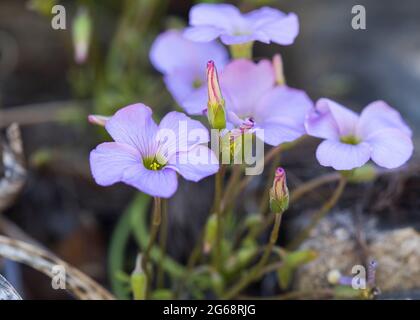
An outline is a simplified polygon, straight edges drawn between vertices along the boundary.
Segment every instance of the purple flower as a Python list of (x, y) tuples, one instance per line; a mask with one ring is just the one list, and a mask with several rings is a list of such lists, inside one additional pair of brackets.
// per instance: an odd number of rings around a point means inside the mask
[[(313, 105), (306, 93), (300, 90), (291, 88), (285, 85), (276, 85), (275, 73), (272, 63), (266, 59), (257, 63), (244, 59), (237, 59), (228, 64), (219, 76), (220, 83), (225, 103), (228, 125), (229, 130), (234, 128), (232, 133), (240, 135), (246, 132), (250, 133), (255, 132), (258, 137), (268, 144), (276, 146), (282, 143), (292, 141), (305, 134), (304, 122), (306, 114)], [(200, 114), (202, 109), (201, 105), (196, 105), (186, 111), (191, 114)]]
[(152, 196), (167, 198), (172, 196), (177, 188), (177, 173), (190, 181), (198, 181), (217, 172), (219, 167), (218, 162), (213, 152), (201, 143), (209, 142), (208, 130), (199, 122), (191, 119), (181, 112), (170, 112), (162, 120), (158, 126), (152, 118), (152, 110), (148, 107), (140, 103), (128, 106), (120, 110), (106, 122), (105, 127), (115, 142), (108, 142), (100, 144), (90, 153), (90, 163), (93, 176), (98, 185), (107, 186), (120, 182), (124, 182)]
[(203, 42), (211, 41), (219, 37), (225, 45), (241, 44), (254, 41), (258, 41), (268, 43), (272, 42), (283, 45), (291, 45), (299, 32), (299, 23), (296, 14), (292, 13), (286, 14), (276, 9), (265, 7), (243, 14), (234, 6), (229, 4), (197, 4), (190, 10), (189, 19), (190, 27), (185, 30), (185, 36), (194, 41)]
[(325, 139), (317, 148), (316, 156), (321, 165), (330, 166), (337, 170), (349, 170), (362, 166), (371, 159), (380, 166), (387, 168), (395, 168), (401, 166), (412, 156), (413, 146), (411, 139), (411, 130), (404, 122), (398, 112), (382, 101), (376, 101), (368, 105), (359, 115), (339, 104), (328, 99), (322, 98), (317, 102), (315, 107), (308, 114), (305, 125), (309, 135)]
[(164, 81), (169, 91), (180, 106), (187, 110), (198, 105), (204, 110), (207, 103), (206, 90), (206, 64), (208, 60), (214, 60), (217, 65), (221, 68), (228, 62), (228, 54), (225, 48), (220, 44), (215, 42), (207, 43), (198, 43), (185, 39), (180, 31), (170, 30), (159, 35), (153, 43), (150, 53), (150, 59), (155, 68), (164, 74)]

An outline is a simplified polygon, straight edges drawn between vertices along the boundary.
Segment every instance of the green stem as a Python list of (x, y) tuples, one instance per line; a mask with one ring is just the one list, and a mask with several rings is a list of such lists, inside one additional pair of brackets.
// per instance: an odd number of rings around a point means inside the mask
[(221, 198), (223, 186), (224, 167), (223, 165), (217, 174), (216, 173), (215, 188), (214, 214), (216, 214), (217, 220), (217, 233), (215, 246), (214, 259), (214, 265), (217, 270), (221, 270), (221, 247), (223, 235), (223, 226), (221, 204)]
[(261, 270), (267, 262), (269, 258), (273, 248), (278, 238), (279, 230), (281, 222), (282, 213), (275, 213), (275, 220), (273, 228), (270, 237), (269, 242), (266, 246), (263, 255), (255, 267), (246, 275), (234, 286), (222, 297), (225, 299), (230, 299), (234, 297), (238, 294), (251, 283), (256, 280), (260, 278), (261, 274)]
[(152, 220), (151, 231), (148, 245), (144, 254), (142, 261), (142, 267), (146, 274), (148, 286), (146, 295), (146, 299), (150, 298), (150, 293), (152, 280), (152, 276), (148, 265), (150, 256), (150, 253), (154, 243), (155, 243), (161, 222), (161, 202), (160, 198), (156, 197), (154, 199), (154, 207)]
[(234, 204), (235, 202), (233, 196), (235, 193), (235, 188), (239, 187), (238, 186), (238, 183), (241, 177), (242, 171), (242, 166), (240, 165), (234, 165), (232, 169), (231, 175), (228, 182), (225, 190), (224, 193), (222, 201), (222, 210), (223, 214), (230, 210), (230, 209)]
[(166, 247), (168, 234), (168, 226), (167, 205), (167, 201), (163, 199), (162, 204), (162, 221), (159, 238), (160, 252), (160, 257), (158, 265), (157, 280), (157, 286), (158, 288), (162, 288), (164, 284), (164, 270), (163, 265), (166, 251)]
[(337, 187), (332, 195), (317, 212), (313, 215), (312, 219), (307, 227), (301, 231), (293, 241), (289, 244), (288, 249), (293, 250), (297, 249), (309, 236), (311, 232), (318, 224), (330, 211), (336, 204), (341, 196), (344, 190), (347, 183), (347, 179), (343, 176), (341, 176)]
[[(147, 209), (149, 205), (150, 201), (150, 197), (144, 194), (139, 194), (133, 202), (128, 210), (131, 216), (131, 226), (134, 237), (142, 252), (144, 252), (149, 242), (149, 231), (147, 227)], [(163, 266), (164, 270), (173, 278), (179, 278), (183, 277), (184, 273), (186, 272), (184, 267), (167, 255), (164, 257)], [(153, 261), (158, 262), (161, 257), (160, 249), (155, 245), (151, 250), (150, 257)]]
[(290, 196), (290, 202), (293, 203), (309, 192), (323, 185), (328, 183), (333, 182), (340, 180), (341, 174), (337, 172), (333, 172), (333, 173), (326, 174), (315, 178), (306, 182), (301, 184), (293, 190)]

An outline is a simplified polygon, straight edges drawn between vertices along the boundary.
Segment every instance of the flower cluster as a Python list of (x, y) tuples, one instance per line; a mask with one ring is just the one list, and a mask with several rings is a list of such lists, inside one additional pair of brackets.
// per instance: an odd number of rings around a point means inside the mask
[[(274, 146), (293, 141), (306, 134), (324, 139), (317, 149), (316, 156), (321, 165), (332, 167), (337, 170), (349, 170), (362, 166), (371, 159), (378, 165), (387, 168), (395, 168), (404, 164), (411, 156), (413, 149), (410, 130), (397, 111), (381, 101), (370, 103), (360, 115), (330, 100), (322, 97), (315, 105), (305, 92), (288, 86), (284, 78), (282, 57), (277, 54), (271, 60), (263, 59), (257, 62), (244, 56), (229, 60), (228, 52), (218, 40), (232, 49), (239, 45), (251, 47), (254, 41), (291, 45), (299, 33), (299, 22), (295, 13), (286, 14), (276, 9), (266, 7), (244, 14), (230, 4), (198, 4), (190, 10), (190, 26), (183, 31), (169, 30), (158, 36), (151, 47), (150, 60), (154, 67), (163, 74), (165, 84), (176, 102), (190, 115), (207, 115), (211, 128), (223, 129), (235, 136), (253, 134), (268, 145)], [(165, 116), (158, 127), (152, 119), (151, 109), (141, 104), (136, 104), (122, 109), (109, 119), (91, 115), (90, 122), (104, 124), (107, 130), (115, 141), (102, 144), (92, 151), (90, 159), (93, 176), (100, 185), (109, 185), (121, 181), (153, 196), (170, 197), (177, 189), (177, 173), (188, 180), (197, 181), (218, 171), (218, 165), (215, 155), (205, 145), (209, 140), (209, 133), (202, 124), (181, 113), (172, 112)], [(198, 130), (204, 131), (199, 142), (188, 140), (188, 130)], [(159, 132), (163, 128), (177, 131), (175, 138), (163, 140)], [(200, 150), (199, 162), (184, 161), (188, 156)], [(180, 122), (186, 122), (188, 129), (179, 135)]]

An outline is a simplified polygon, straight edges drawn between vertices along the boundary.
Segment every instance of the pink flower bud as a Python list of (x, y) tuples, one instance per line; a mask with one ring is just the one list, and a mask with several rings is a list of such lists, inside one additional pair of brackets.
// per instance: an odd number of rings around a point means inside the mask
[(270, 190), (270, 208), (273, 213), (283, 213), (288, 208), (289, 202), (289, 192), (287, 187), (285, 170), (279, 166), (276, 170), (272, 188)]
[(226, 126), (225, 103), (221, 91), (218, 78), (217, 70), (213, 61), (209, 61), (207, 64), (207, 73), (208, 95), (208, 107), (207, 114), (209, 122), (212, 128), (217, 129), (224, 129)]

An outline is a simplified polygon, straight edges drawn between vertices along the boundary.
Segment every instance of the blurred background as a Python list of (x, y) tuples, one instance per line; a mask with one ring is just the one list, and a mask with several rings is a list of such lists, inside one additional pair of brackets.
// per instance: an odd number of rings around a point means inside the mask
[[(103, 129), (87, 124), (87, 115), (92, 113), (110, 115), (118, 109), (134, 102), (142, 102), (152, 107), (159, 116), (176, 107), (165, 87), (160, 74), (151, 66), (148, 56), (150, 46), (157, 34), (169, 28), (182, 28), (187, 24), (189, 8), (198, 1), (152, 0), (55, 1), (51, 0), (0, 0), (0, 127), (3, 137), (6, 128), (15, 121), (21, 127), (26, 175), (19, 195), (6, 205), (0, 205), (0, 231), (7, 234), (5, 226), (10, 223), (19, 227), (26, 235), (42, 244), (63, 259), (90, 275), (109, 289), (112, 285), (109, 274), (112, 263), (109, 253), (113, 232), (122, 214), (129, 207), (136, 191), (121, 184), (106, 188), (95, 185), (90, 173), (88, 158), (90, 150), (108, 137)], [(311, 98), (329, 97), (358, 111), (374, 100), (381, 99), (400, 111), (413, 130), (415, 146), (419, 146), (420, 108), (420, 4), (417, 0), (394, 1), (374, 0), (343, 1), (310, 0), (244, 0), (232, 2), (246, 12), (266, 4), (287, 12), (296, 12), (300, 20), (301, 31), (294, 45), (287, 47), (272, 45), (256, 44), (254, 54), (257, 59), (280, 52), (283, 56), (287, 81), (290, 86), (306, 90)], [(357, 209), (367, 219), (374, 218), (380, 230), (410, 227), (418, 230), (420, 226), (420, 190), (419, 161), (416, 151), (406, 171), (381, 178), (374, 185), (352, 186), (339, 205), (338, 214)], [(176, 195), (169, 201), (169, 252), (178, 261), (185, 262), (210, 206), (213, 192), (213, 179), (209, 178), (197, 185), (182, 180)], [(0, 272), (13, 283), (24, 298), (49, 299), (70, 297), (63, 291), (51, 289), (50, 280), (36, 271), (9, 261), (0, 261)], [(330, 170), (319, 166), (314, 156), (317, 140), (309, 139), (303, 146), (287, 154), (283, 160), (292, 187), (316, 175)], [(87, 13), (87, 23), (91, 29), (88, 55), (84, 61), (75, 61), (72, 31), (81, 12)], [(286, 241), (292, 225), (310, 208), (318, 207), (320, 198), (327, 197), (333, 186), (329, 186), (298, 204), (286, 218), (282, 241)], [(357, 4), (366, 6), (367, 30), (355, 30), (351, 28), (352, 7)], [(55, 4), (62, 4), (66, 10), (66, 30), (53, 30), (51, 8)], [(277, 291), (267, 279), (254, 290), (261, 295), (269, 295)], [(136, 247), (128, 245), (126, 267), (128, 272), (132, 269)], [(240, 206), (242, 211), (252, 211), (256, 200), (249, 196)], [(416, 268), (408, 280), (420, 287), (420, 269)], [(258, 191), (264, 180), (262, 175), (251, 187)], [(417, 233), (414, 244), (417, 254), (419, 242)], [(5, 168), (0, 166), (1, 177), (6, 173)]]

